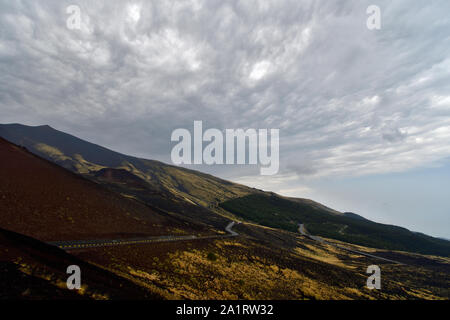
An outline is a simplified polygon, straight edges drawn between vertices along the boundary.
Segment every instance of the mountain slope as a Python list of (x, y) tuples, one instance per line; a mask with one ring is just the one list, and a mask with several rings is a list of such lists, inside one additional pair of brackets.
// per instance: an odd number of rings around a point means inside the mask
[(87, 175), (95, 173), (104, 168), (121, 168), (130, 172), (146, 181), (148, 185), (154, 192), (169, 193), (195, 204), (207, 207), (211, 204), (220, 202), (230, 198), (237, 197), (253, 192), (252, 188), (229, 182), (210, 175), (183, 168), (168, 165), (158, 161), (142, 159), (121, 154), (92, 143), (87, 142), (71, 135), (56, 130), (48, 126), (40, 126), (34, 127), (17, 124), (0, 125), (0, 136), (14, 143), (25, 147), (32, 152), (56, 163), (74, 172)]
[(195, 225), (186, 226), (184, 221), (156, 212), (145, 205), (108, 191), (96, 184), (32, 154), (26, 150), (0, 138), (0, 227), (34, 237), (40, 240), (70, 240), (95, 238), (122, 237), (168, 234), (170, 229), (183, 226), (187, 230), (191, 227), (200, 228)]
[(411, 232), (403, 228), (374, 223), (356, 214), (339, 212), (308, 199), (287, 198), (227, 181), (199, 172), (165, 164), (157, 161), (142, 159), (121, 154), (82, 140), (73, 136), (56, 130), (48, 126), (31, 127), (18, 124), (0, 125), (0, 136), (25, 147), (32, 152), (72, 171), (103, 185), (116, 192), (167, 212), (179, 214), (192, 224), (200, 223), (218, 228), (226, 223), (224, 216), (233, 215), (265, 225), (296, 232), (298, 223), (303, 222), (311, 233), (352, 243), (387, 249), (393, 249), (448, 256), (450, 242)]
[(370, 247), (380, 248), (446, 256), (450, 256), (450, 242), (410, 231), (404, 228), (376, 223), (368, 220), (349, 216), (331, 215), (326, 210), (319, 207), (314, 207), (285, 199), (276, 195), (263, 195), (255, 194), (236, 199), (232, 199), (222, 203), (221, 207), (245, 219), (268, 226), (296, 232), (299, 223), (303, 223), (312, 234)]
[[(377, 299), (421, 298), (436, 299), (448, 296), (448, 281), (443, 280), (448, 274), (448, 259), (416, 256), (402, 253), (368, 251), (378, 255), (392, 255), (395, 260), (409, 259), (421, 264), (414, 267), (391, 265), (320, 243), (296, 233), (245, 223), (236, 226), (239, 237), (215, 239), (85, 248), (74, 249), (70, 254), (23, 234), (45, 241), (58, 240), (92, 239), (145, 235), (217, 232), (209, 226), (219, 221), (224, 228), (226, 219), (217, 214), (222, 208), (206, 208), (175, 197), (169, 190), (156, 191), (150, 182), (123, 168), (104, 167), (81, 175), (77, 175), (22, 148), (0, 138), (0, 261), (1, 281), (0, 298), (61, 299), (85, 298), (96, 299), (137, 299), (141, 298), (198, 299)], [(365, 268), (372, 263), (383, 264), (383, 291), (371, 290), (364, 287), (366, 280)], [(326, 218), (341, 216), (316, 203), (301, 199), (289, 200), (279, 197), (291, 205), (303, 205), (296, 210), (296, 215), (303, 215), (312, 210), (323, 213)], [(65, 290), (66, 268), (73, 263), (82, 268), (82, 290), (76, 293)], [(155, 209), (147, 193), (168, 206), (170, 211)], [(290, 207), (275, 202), (275, 209), (283, 213)], [(253, 191), (252, 196), (271, 195), (258, 191)], [(205, 175), (191, 171), (200, 181)], [(177, 176), (168, 178), (180, 181), (180, 188), (185, 187)], [(247, 196), (235, 197), (230, 200), (245, 200)], [(13, 230), (22, 234), (14, 233), (3, 229)], [(119, 193), (135, 199), (127, 199)]]
[[(192, 205), (216, 209), (221, 202), (255, 193), (265, 193), (259, 190), (218, 178), (201, 172), (170, 165), (157, 161), (138, 158), (122, 154), (83, 140), (71, 135), (54, 129), (47, 125), (39, 126), (29, 126), (18, 124), (0, 124), (0, 137), (26, 148), (30, 151), (63, 167), (100, 183), (109, 185), (115, 191), (135, 197), (136, 195), (142, 201), (157, 204), (167, 210), (175, 203), (184, 206)], [(290, 200), (326, 210), (330, 213), (341, 215), (338, 211), (326, 207), (309, 199), (289, 198)], [(134, 183), (140, 183), (141, 189), (129, 193), (130, 189), (136, 189)], [(123, 176), (121, 180), (117, 175)], [(138, 177), (133, 179), (132, 175)], [(135, 181), (130, 184), (131, 180)]]

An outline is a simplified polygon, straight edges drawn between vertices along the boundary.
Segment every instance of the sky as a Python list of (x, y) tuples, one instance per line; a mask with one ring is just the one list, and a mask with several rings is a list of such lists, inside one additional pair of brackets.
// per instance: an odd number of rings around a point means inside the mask
[[(375, 221), (399, 225), (435, 236), (450, 238), (450, 34), (450, 1), (360, 1), (325, 0), (229, 1), (218, 0), (172, 1), (0, 1), (0, 123), (45, 124), (120, 152), (171, 163), (171, 132), (178, 127), (192, 130), (194, 120), (201, 120), (205, 128), (280, 129), (280, 169), (276, 176), (261, 176), (255, 165), (189, 166), (234, 181), (291, 196), (311, 198), (338, 210), (355, 212)], [(369, 30), (367, 8), (373, 4), (380, 8), (380, 29)], [(73, 28), (67, 23), (74, 13), (67, 8), (74, 5), (80, 9), (80, 28)]]

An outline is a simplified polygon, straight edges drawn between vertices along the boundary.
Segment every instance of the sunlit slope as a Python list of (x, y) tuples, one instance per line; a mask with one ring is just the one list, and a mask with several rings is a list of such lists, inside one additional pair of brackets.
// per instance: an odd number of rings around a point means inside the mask
[(418, 233), (412, 232), (404, 228), (395, 226), (382, 224), (363, 219), (357, 219), (343, 215), (331, 214), (325, 209), (293, 201), (274, 195), (253, 194), (240, 198), (228, 200), (220, 204), (222, 208), (244, 219), (268, 226), (296, 232), (298, 228), (298, 223), (303, 223), (311, 234), (371, 247), (439, 255), (450, 256), (450, 242)]

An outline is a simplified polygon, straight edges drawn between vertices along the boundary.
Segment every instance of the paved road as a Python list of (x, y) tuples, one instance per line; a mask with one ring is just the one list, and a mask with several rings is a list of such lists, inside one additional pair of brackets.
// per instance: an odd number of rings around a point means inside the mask
[(358, 254), (385, 261), (401, 265), (405, 265), (406, 264), (400, 262), (385, 258), (377, 256), (364, 252), (352, 249), (338, 245), (334, 243), (329, 242), (317, 236), (313, 236), (307, 233), (305, 229), (304, 224), (298, 224), (299, 228), (298, 230), (300, 234), (318, 242), (330, 245), (335, 247), (341, 249)]
[(298, 230), (302, 235), (307, 237), (313, 240), (323, 243), (325, 243), (325, 241), (321, 238), (317, 236), (313, 236), (307, 233), (304, 227), (304, 224), (299, 224), (299, 228)]
[[(228, 233), (230, 233), (231, 236), (236, 236), (239, 234), (234, 231), (230, 229), (236, 224), (233, 220), (233, 222), (229, 223), (225, 229)], [(239, 221), (238, 224), (240, 223)]]
[(231, 237), (235, 237), (239, 235), (238, 233), (232, 230), (232, 228), (236, 223), (233, 221), (228, 224), (225, 229), (229, 234), (225, 235), (217, 235), (203, 236), (189, 235), (181, 236), (169, 235), (165, 236), (143, 237), (138, 238), (116, 239), (103, 239), (85, 240), (63, 241), (57, 241), (47, 242), (48, 244), (53, 245), (65, 250), (72, 250), (92, 248), (101, 247), (123, 245), (130, 245), (152, 243), (164, 242), (181, 241), (193, 240), (208, 239), (214, 239)]

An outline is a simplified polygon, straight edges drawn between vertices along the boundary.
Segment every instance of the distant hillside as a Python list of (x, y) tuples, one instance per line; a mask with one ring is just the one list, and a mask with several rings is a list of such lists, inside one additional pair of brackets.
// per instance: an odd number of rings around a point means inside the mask
[(328, 210), (318, 207), (313, 207), (274, 195), (266, 195), (254, 194), (221, 203), (221, 207), (243, 218), (263, 225), (295, 232), (298, 228), (298, 223), (303, 223), (311, 234), (335, 239), (351, 243), (372, 247), (393, 250), (398, 250), (446, 256), (450, 256), (450, 242), (436, 238), (412, 232), (404, 228), (376, 223), (362, 218), (355, 218), (354, 214), (350, 215), (346, 214), (340, 215), (330, 214)]

